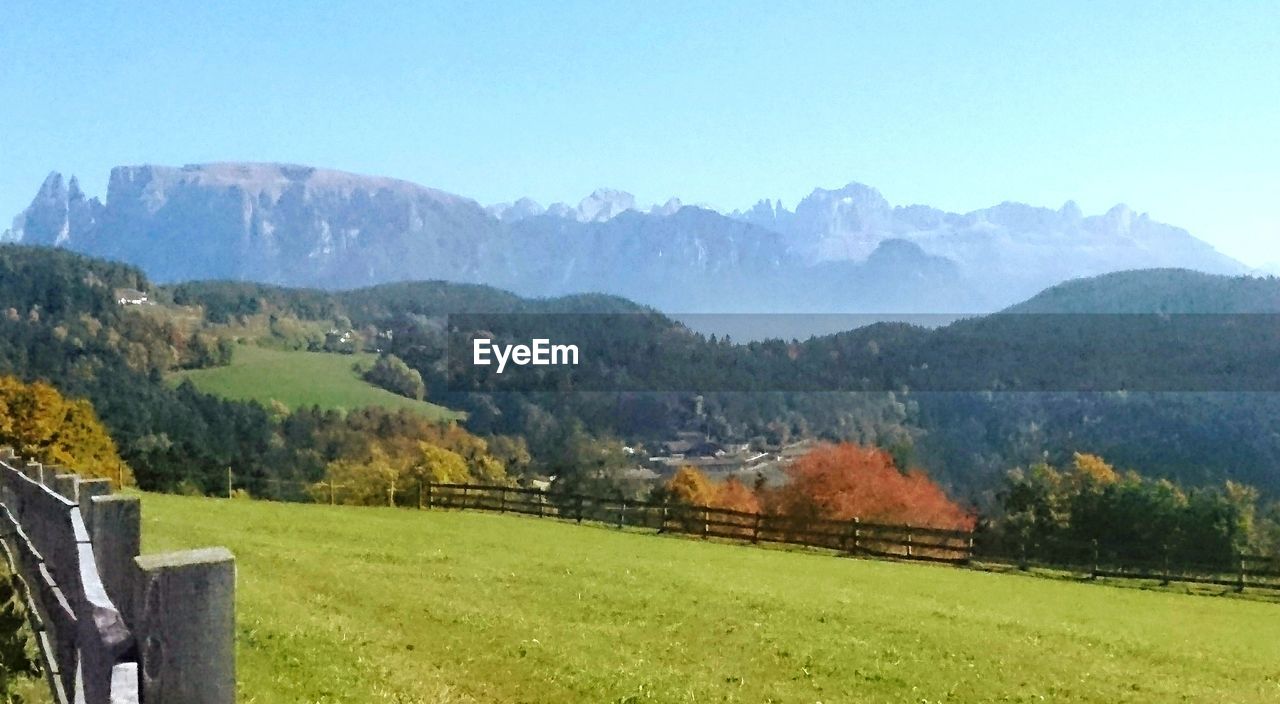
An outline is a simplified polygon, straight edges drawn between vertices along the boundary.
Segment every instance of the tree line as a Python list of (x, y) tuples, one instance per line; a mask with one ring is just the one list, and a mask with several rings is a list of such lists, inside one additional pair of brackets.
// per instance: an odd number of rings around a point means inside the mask
[[(255, 496), (296, 497), (298, 491), (272, 487), (325, 481), (329, 463), (379, 464), (374, 452), (332, 438), (370, 432), (366, 421), (317, 409), (288, 410), (212, 397), (188, 385), (171, 388), (163, 378), (173, 368), (226, 363), (226, 326), (247, 327), (269, 317), (264, 339), (342, 323), (383, 333), (379, 383), (467, 412), (466, 431), (492, 444), (497, 437), (520, 437), (529, 456), (521, 472), (553, 475), (586, 488), (630, 461), (620, 445), (653, 447), (678, 431), (697, 429), (715, 440), (776, 446), (801, 437), (881, 447), (901, 466), (927, 467), (932, 480), (988, 515), (1001, 508), (1005, 472), (1012, 466), (1069, 465), (1073, 448), (1086, 447), (1148, 478), (1166, 478), (1189, 491), (1233, 481), (1274, 497), (1280, 485), (1270, 468), (1280, 461), (1280, 395), (1217, 392), (1135, 393), (922, 392), (911, 388), (861, 392), (756, 391), (696, 393), (701, 384), (735, 378), (758, 378), (763, 388), (800, 370), (842, 384), (872, 371), (892, 380), (927, 362), (936, 374), (958, 379), (1009, 355), (973, 344), (972, 326), (998, 327), (996, 338), (1020, 339), (1024, 356), (1050, 358), (1063, 329), (998, 320), (937, 333), (902, 325), (882, 325), (802, 342), (774, 340), (741, 345), (692, 333), (656, 312), (604, 295), (530, 302), (488, 287), (428, 282), (395, 284), (348, 292), (324, 292), (220, 281), (154, 287), (135, 268), (55, 250), (3, 245), (0, 261), (0, 371), (27, 382), (44, 379), (68, 397), (88, 399), (142, 488), (213, 493), (224, 491), (228, 467)], [(581, 391), (574, 377), (548, 377), (563, 389), (509, 392), (499, 387), (454, 388), (445, 359), (452, 335), (484, 322), (498, 338), (531, 332), (529, 312), (552, 317), (568, 339), (593, 338), (589, 384), (637, 379), (684, 389), (668, 391)], [(140, 288), (162, 303), (182, 303), (201, 318), (186, 325), (115, 303), (112, 290), (121, 287)], [(1241, 373), (1258, 374), (1264, 359), (1239, 359), (1257, 333), (1203, 336), (1195, 360), (1208, 361), (1217, 347), (1241, 363)], [(416, 462), (397, 449), (394, 463), (407, 468)], [(460, 328), (456, 314), (477, 315)], [(576, 315), (582, 311), (606, 311), (604, 317)], [(289, 428), (315, 427), (312, 437)], [(620, 477), (615, 483), (640, 490)]]

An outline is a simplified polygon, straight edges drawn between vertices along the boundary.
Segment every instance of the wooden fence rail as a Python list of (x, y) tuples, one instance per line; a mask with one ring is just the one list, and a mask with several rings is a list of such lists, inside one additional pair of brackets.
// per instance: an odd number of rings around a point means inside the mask
[(539, 489), (469, 484), (425, 483), (420, 492), (420, 507), (428, 508), (481, 510), (602, 523), (623, 527), (647, 528), (662, 533), (677, 533), (724, 539), (797, 545), (836, 550), (840, 552), (959, 564), (967, 562), (974, 556), (972, 532), (913, 526), (762, 514), (715, 507), (589, 496), (580, 494), (547, 492)]
[(1177, 564), (1160, 557), (1101, 555), (1096, 547), (1082, 546), (1080, 559), (1069, 561), (1037, 560), (1024, 554), (1004, 554), (975, 545), (975, 534), (969, 531), (860, 521), (762, 514), (723, 508), (551, 492), (538, 489), (470, 484), (424, 483), (419, 493), (419, 508), (483, 510), (594, 523), (756, 543), (776, 543), (828, 549), (846, 554), (905, 559), (960, 565), (978, 561), (1026, 568), (1039, 567), (1072, 571), (1091, 578), (1116, 578), (1217, 585), (1237, 588), (1280, 589), (1280, 558), (1254, 555), (1237, 555), (1217, 565)]

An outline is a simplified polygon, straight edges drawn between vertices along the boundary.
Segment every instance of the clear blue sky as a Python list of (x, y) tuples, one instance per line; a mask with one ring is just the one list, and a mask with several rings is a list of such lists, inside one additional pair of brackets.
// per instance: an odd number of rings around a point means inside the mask
[(1010, 199), (1055, 207), (1073, 198), (1089, 213), (1120, 202), (1182, 226), (1252, 264), (1280, 258), (1280, 2), (1089, 3), (1063, 2), (607, 3), (603, 2), (403, 4), (373, 2), (57, 3), (6, 0), (0, 7), (0, 226), (25, 205), (49, 170), (78, 174), (88, 193), (102, 195), (111, 165), (239, 160), (289, 161), (399, 177), (492, 202), (529, 195), (544, 203), (577, 200), (598, 185), (630, 189), (644, 204), (671, 196), (731, 209), (773, 196), (790, 205), (816, 186), (836, 187), (854, 179), (877, 187), (895, 204), (924, 203), (962, 212)]

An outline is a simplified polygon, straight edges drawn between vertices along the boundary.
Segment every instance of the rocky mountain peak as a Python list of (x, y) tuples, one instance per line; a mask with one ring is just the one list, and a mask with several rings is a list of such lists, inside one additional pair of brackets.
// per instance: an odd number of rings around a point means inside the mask
[(635, 209), (635, 199), (633, 195), (624, 191), (605, 188), (601, 188), (594, 191), (580, 202), (577, 208), (579, 222), (606, 222), (624, 211)]
[(684, 205), (680, 198), (672, 197), (660, 206), (656, 204), (650, 208), (649, 213), (653, 215), (662, 216), (669, 216), (678, 212)]
[(495, 217), (504, 222), (517, 222), (526, 218), (533, 217), (543, 214), (546, 210), (538, 203), (529, 197), (523, 197), (512, 203), (502, 203), (489, 206), (486, 210)]
[(79, 191), (78, 181), (72, 176), (70, 192), (61, 172), (53, 171), (46, 177), (28, 208), (14, 219), (11, 229), (4, 239), (32, 244), (55, 245), (65, 244), (71, 236), (69, 212), (72, 204), (71, 192), (77, 193), (77, 204), (83, 204), (83, 194)]
[(1103, 216), (1104, 222), (1108, 225), (1111, 230), (1117, 234), (1129, 234), (1132, 228), (1135, 215), (1131, 209), (1126, 205), (1122, 203), (1114, 206)]
[[(505, 222), (514, 222), (538, 215), (544, 214), (557, 218), (569, 219), (581, 223), (596, 223), (607, 222), (628, 211), (640, 212), (634, 195), (625, 191), (599, 187), (573, 207), (558, 201), (544, 210), (528, 199), (522, 199), (512, 204), (503, 203), (488, 207), (489, 212)], [(678, 198), (672, 197), (662, 204), (653, 204), (645, 213), (662, 217), (674, 214), (686, 205)]]

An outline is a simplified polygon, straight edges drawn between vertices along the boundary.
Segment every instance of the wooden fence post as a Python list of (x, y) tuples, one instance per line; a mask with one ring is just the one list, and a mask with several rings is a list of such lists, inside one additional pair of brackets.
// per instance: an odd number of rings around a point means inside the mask
[(460, 508), (465, 510), (467, 507), (467, 501), (469, 493), (469, 485), (464, 485)]
[(328, 488), (329, 499), (329, 503), (331, 506), (336, 505), (336, 500), (334, 482), (331, 480), (327, 482)]
[(428, 509), (433, 508), (433, 482), (428, 481), (426, 484), (426, 505)]
[(906, 557), (911, 558), (913, 555), (913, 538), (912, 527), (909, 523), (906, 527), (907, 531), (906, 548)]
[(762, 515), (758, 512), (754, 514), (752, 537), (752, 544), (758, 544), (760, 531), (762, 520)]
[(139, 692), (145, 702), (183, 702), (187, 704), (230, 704), (235, 701), (235, 563), (231, 553), (224, 548), (208, 548), (184, 552), (141, 556), (134, 559), (137, 570), (134, 589), (135, 632), (139, 650)]
[(1092, 545), (1093, 561), (1091, 573), (1091, 579), (1095, 580), (1099, 578), (1100, 569), (1099, 544), (1096, 538), (1092, 540)]
[(544, 517), (544, 509), (546, 502), (546, 494), (542, 491), (537, 492), (538, 504), (538, 512), (537, 514), (539, 518)]
[(583, 517), (584, 496), (581, 494), (576, 494), (576, 523), (581, 524)]
[(625, 498), (621, 500), (621, 502), (618, 517), (617, 527), (620, 529), (624, 528), (627, 505)]
[(1170, 569), (1170, 553), (1168, 544), (1163, 545), (1163, 564), (1161, 586), (1168, 586), (1171, 580)]
[(860, 552), (862, 548), (860, 518), (855, 516), (852, 520), (854, 525), (854, 550)]
[(709, 535), (709, 511), (707, 507), (703, 507), (702, 512), (703, 521), (703, 525), (702, 536), (705, 538)]
[(665, 532), (669, 514), (669, 509), (668, 504), (664, 502), (661, 507), (661, 520), (657, 531), (660, 535)]
[(505, 513), (506, 508), (507, 490), (504, 486), (500, 491), (500, 508), (499, 506), (500, 513)]
[(1245, 581), (1246, 577), (1245, 572), (1245, 560), (1243, 556), (1238, 557), (1238, 569), (1237, 592), (1243, 592), (1245, 588)]

